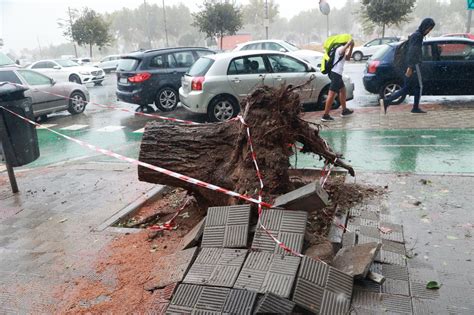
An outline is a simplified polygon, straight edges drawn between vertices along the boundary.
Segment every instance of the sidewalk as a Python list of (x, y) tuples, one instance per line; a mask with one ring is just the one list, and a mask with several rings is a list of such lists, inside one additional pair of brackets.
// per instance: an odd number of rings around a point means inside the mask
[(110, 232), (93, 232), (96, 228), (114, 214), (141, 196), (156, 185), (138, 182), (135, 167), (120, 163), (97, 163), (80, 161), (82, 163), (61, 165), (16, 172), (20, 192), (17, 196), (11, 193), (6, 173), (0, 173), (0, 305), (1, 313), (41, 313), (58, 302), (52, 296), (54, 288), (80, 276), (95, 278), (94, 261), (101, 249), (116, 235)]

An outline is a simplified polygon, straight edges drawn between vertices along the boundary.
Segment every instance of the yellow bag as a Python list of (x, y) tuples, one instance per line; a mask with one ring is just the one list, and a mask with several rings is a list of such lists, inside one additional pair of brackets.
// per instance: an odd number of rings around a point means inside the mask
[(337, 35), (333, 35), (326, 39), (323, 46), (324, 50), (324, 54), (323, 59), (321, 63), (321, 72), (324, 74), (329, 74), (333, 68), (334, 62), (334, 58), (336, 49), (341, 46), (352, 40), (352, 36), (349, 34), (339, 34)]

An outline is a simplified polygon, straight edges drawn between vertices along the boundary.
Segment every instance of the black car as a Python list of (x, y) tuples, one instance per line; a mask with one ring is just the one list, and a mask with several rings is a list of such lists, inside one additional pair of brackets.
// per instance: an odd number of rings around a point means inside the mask
[[(442, 37), (425, 40), (423, 44), (423, 55), (422, 59), (421, 70), (423, 81), (423, 95), (474, 95), (474, 40), (459, 38)], [(403, 72), (396, 70), (393, 64), (395, 50), (399, 43), (386, 45), (378, 51), (368, 60), (363, 79), (364, 86), (367, 91), (377, 94), (381, 97), (386, 97), (391, 94), (400, 89), (403, 83)], [(406, 98), (402, 97), (393, 102), (399, 104)]]
[(137, 111), (151, 112), (155, 110), (148, 104), (155, 104), (157, 108), (163, 111), (170, 111), (175, 109), (179, 101), (179, 95), (178, 91), (181, 85), (181, 78), (197, 59), (203, 56), (216, 53), (206, 48), (190, 47), (183, 47), (181, 48), (171, 48), (140, 51), (121, 57), (118, 64), (117, 71), (117, 86), (116, 95), (119, 100), (126, 102), (140, 105), (137, 109)]

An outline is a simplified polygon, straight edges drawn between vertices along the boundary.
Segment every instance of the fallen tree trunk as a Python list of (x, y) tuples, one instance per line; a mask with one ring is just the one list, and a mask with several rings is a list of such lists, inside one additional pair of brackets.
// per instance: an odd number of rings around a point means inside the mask
[[(259, 184), (247, 141), (246, 127), (238, 120), (233, 120), (229, 122), (197, 125), (186, 125), (158, 122), (150, 122), (146, 126), (141, 145), (139, 160), (240, 193), (255, 196), (259, 189)], [(289, 158), (293, 153), (290, 145), (299, 142), (303, 144), (302, 152), (312, 152), (329, 162), (345, 168), (354, 176), (354, 170), (342, 161), (339, 154), (335, 153), (319, 135), (319, 125), (313, 126), (300, 118), (301, 108), (298, 94), (286, 87), (276, 89), (264, 86), (256, 89), (243, 105), (243, 116), (251, 131), (252, 139), (265, 186), (264, 193), (266, 200), (294, 189), (289, 177), (288, 170), (290, 166)], [(193, 185), (143, 167), (139, 166), (138, 171), (139, 180), (154, 183), (183, 188), (193, 193), (198, 201), (211, 205), (225, 205), (233, 203), (228, 196)]]

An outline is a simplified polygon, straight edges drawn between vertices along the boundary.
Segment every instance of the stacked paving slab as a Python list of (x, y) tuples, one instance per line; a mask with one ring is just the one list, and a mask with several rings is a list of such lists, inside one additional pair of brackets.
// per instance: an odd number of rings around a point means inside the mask
[[(343, 314), (349, 312), (353, 283), (353, 277), (312, 258), (294, 256), (283, 250), (268, 234), (269, 233), (297, 252), (302, 252), (307, 216), (305, 211), (273, 209), (265, 210), (259, 220), (253, 239), (249, 239), (251, 209), (249, 205), (209, 208), (207, 216), (202, 225), (202, 240), (200, 248), (190, 247), (164, 259), (172, 265), (169, 269), (156, 270), (156, 275), (145, 287), (149, 290), (163, 288), (174, 293), (167, 299), (157, 299), (155, 312), (170, 314), (253, 314), (272, 313), (289, 314), (296, 311), (317, 314)], [(187, 239), (191, 242), (199, 238), (199, 229), (195, 229)], [(165, 277), (164, 273), (170, 273), (172, 276)], [(183, 248), (189, 247), (184, 243)], [(163, 281), (164, 277), (170, 280)]]

